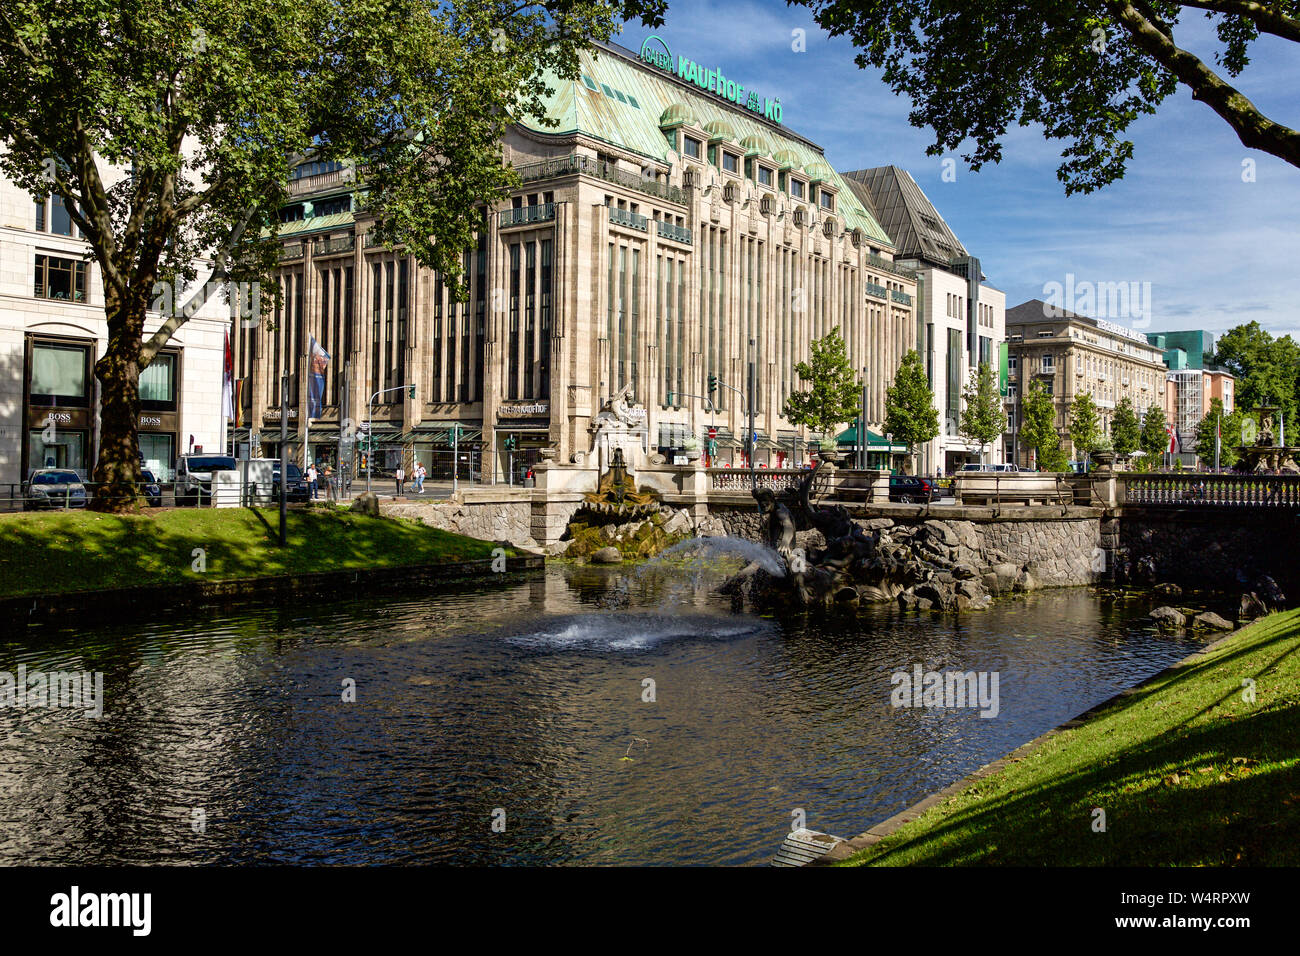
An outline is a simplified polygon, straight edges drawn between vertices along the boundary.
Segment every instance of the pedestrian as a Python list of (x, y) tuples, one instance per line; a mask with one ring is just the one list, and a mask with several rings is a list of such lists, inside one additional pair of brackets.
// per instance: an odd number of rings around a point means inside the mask
[(308, 467), (306, 475), (313, 500), (318, 498), (318, 473), (314, 463), (310, 463)]
[(414, 475), (416, 482), (418, 495), (424, 493), (423, 485), (427, 473), (423, 464), (417, 461), (415, 465)]
[(404, 489), (405, 473), (400, 462), (397, 466), (395, 473), (396, 487), (396, 496), (402, 496)]
[(323, 478), (327, 494), (327, 499), (331, 501), (337, 500), (334, 475), (330, 464), (325, 464), (323, 471)]

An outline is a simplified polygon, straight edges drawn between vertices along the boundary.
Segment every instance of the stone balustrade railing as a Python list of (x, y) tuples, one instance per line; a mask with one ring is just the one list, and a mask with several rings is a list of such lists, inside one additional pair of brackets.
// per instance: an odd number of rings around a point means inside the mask
[(795, 487), (802, 478), (807, 475), (807, 469), (782, 469), (760, 468), (752, 471), (746, 468), (713, 468), (707, 470), (710, 490), (724, 492), (749, 493), (755, 486), (779, 491)]
[(1146, 474), (1121, 473), (1116, 476), (1119, 501), (1126, 505), (1139, 505), (1300, 508), (1300, 475), (1234, 475), (1199, 473)]

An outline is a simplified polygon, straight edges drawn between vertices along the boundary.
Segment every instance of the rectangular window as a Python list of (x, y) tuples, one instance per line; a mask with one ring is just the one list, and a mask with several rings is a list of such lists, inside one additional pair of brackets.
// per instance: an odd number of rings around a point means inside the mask
[(541, 312), (539, 376), (539, 392), (541, 398), (548, 398), (550, 393), (551, 332), (552, 324), (551, 308), (552, 288), (552, 239), (543, 239), (541, 243), (541, 265), (540, 288)]
[(758, 168), (757, 180), (760, 185), (771, 187), (773, 183), (773, 171), (769, 168), (760, 165)]
[(32, 348), (31, 395), (30, 403), (34, 405), (55, 405), (84, 406), (88, 404), (89, 361), (89, 348), (85, 346), (44, 343), (34, 343)]
[(831, 192), (821, 189), (819, 202), (821, 207), (829, 211), (834, 211), (834, 196)]
[(176, 356), (171, 354), (159, 354), (141, 374), (139, 381), (139, 395), (142, 409), (148, 410), (169, 411), (176, 409), (176, 381), (175, 370)]
[(51, 197), (50, 206), (49, 231), (54, 234), (66, 236), (75, 236), (75, 229), (71, 217), (62, 197), (55, 195)]
[(523, 392), (524, 398), (535, 398), (537, 387), (535, 352), (537, 331), (536, 326), (536, 264), (537, 242), (527, 242), (525, 246), (526, 255), (525, 264), (525, 323), (523, 339), (524, 348), (523, 365), (525, 378)]
[(723, 170), (734, 173), (738, 172), (738, 156), (729, 152), (723, 151), (722, 156), (722, 166)]
[(513, 400), (519, 398), (520, 343), (520, 318), (521, 248), (519, 242), (509, 246), (509, 347), (508, 378), (506, 385), (506, 396)]
[(35, 283), (34, 296), (42, 298), (57, 299), (81, 302), (85, 302), (86, 278), (87, 264), (83, 261), (38, 254), (35, 258)]
[(683, 140), (683, 151), (686, 156), (696, 159), (700, 159), (701, 153), (701, 142), (697, 139), (693, 138), (689, 136), (685, 136)]
[(1051, 353), (1044, 353), (1042, 357), (1042, 368), (1045, 370), (1054, 370), (1054, 355)]
[(804, 184), (801, 180), (791, 177), (790, 182), (790, 194), (794, 199), (803, 200), (805, 195), (804, 188)]

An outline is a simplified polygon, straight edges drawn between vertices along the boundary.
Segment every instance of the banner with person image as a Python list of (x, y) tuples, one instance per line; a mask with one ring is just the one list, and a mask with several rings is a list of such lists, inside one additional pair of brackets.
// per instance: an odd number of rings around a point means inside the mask
[(314, 336), (310, 338), (309, 356), (308, 399), (308, 418), (320, 418), (325, 384), (325, 374), (331, 357), (317, 341)]

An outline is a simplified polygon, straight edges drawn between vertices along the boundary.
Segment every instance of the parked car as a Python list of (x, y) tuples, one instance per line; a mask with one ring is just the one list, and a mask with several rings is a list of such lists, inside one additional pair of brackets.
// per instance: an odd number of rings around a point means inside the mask
[[(286, 485), (286, 500), (290, 502), (307, 502), (310, 498), (310, 490), (302, 470), (295, 464), (291, 462), (288, 465), (288, 479)], [(280, 477), (281, 473), (278, 460), (273, 467), (271, 496), (274, 501), (278, 501)]]
[(174, 494), (177, 505), (206, 505), (211, 502), (212, 488), (215, 473), (219, 471), (236, 471), (235, 459), (231, 456), (208, 454), (189, 454), (181, 456), (178, 460), (174, 484)]
[(162, 507), (162, 492), (160, 484), (150, 470), (145, 469), (141, 472), (143, 484), (142, 492), (149, 507)]
[(935, 487), (932, 480), (916, 476), (896, 475), (889, 478), (889, 501), (906, 503), (919, 502), (931, 502), (935, 496)]
[(77, 472), (70, 469), (44, 468), (32, 472), (24, 488), (24, 510), (38, 510), (48, 508), (84, 508), (87, 500), (87, 492), (82, 478)]
[(967, 463), (962, 466), (960, 471), (964, 473), (969, 472), (991, 472), (995, 470), (995, 466), (985, 463)]
[(996, 472), (1005, 472), (1018, 473), (1022, 471), (1027, 471), (1027, 469), (1022, 469), (1017, 465), (1007, 463), (1009, 464), (998, 464), (994, 465), (992, 470)]

